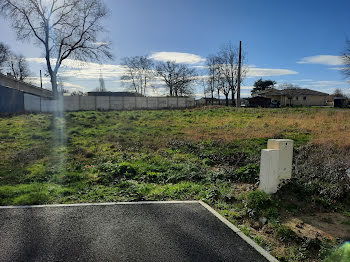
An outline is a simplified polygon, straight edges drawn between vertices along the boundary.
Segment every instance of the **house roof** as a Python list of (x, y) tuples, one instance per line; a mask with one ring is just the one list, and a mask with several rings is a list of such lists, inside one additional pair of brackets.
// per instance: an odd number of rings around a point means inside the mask
[(307, 95), (320, 96), (328, 96), (328, 94), (326, 93), (321, 92), (309, 89), (303, 88), (291, 88), (289, 89), (285, 89), (281, 90), (273, 89), (264, 90), (258, 93), (260, 95), (265, 95), (263, 96), (270, 95), (289, 96)]

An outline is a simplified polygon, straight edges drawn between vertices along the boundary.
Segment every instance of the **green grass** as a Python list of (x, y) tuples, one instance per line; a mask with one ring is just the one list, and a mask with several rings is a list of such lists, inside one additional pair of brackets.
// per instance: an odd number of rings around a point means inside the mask
[[(0, 205), (17, 205), (92, 202), (158, 200), (187, 200), (200, 199), (208, 203), (236, 225), (241, 225), (241, 230), (250, 235), (262, 246), (270, 246), (267, 240), (253, 233), (249, 225), (249, 220), (256, 220), (262, 216), (277, 222), (283, 209), (294, 213), (302, 212), (294, 203), (280, 200), (279, 195), (271, 197), (256, 190), (255, 184), (258, 180), (260, 151), (266, 147), (267, 138), (289, 138), (295, 141), (296, 155), (308, 142), (320, 146), (327, 143), (346, 148), (350, 143), (344, 135), (350, 128), (350, 111), (342, 111), (330, 109), (241, 109), (220, 107), (216, 108), (177, 110), (105, 112), (77, 112), (65, 114), (65, 144), (61, 145), (54, 127), (62, 125), (62, 119), (55, 119), (50, 115), (40, 114), (22, 115), (0, 118)], [(308, 199), (317, 192), (299, 184), (288, 185), (288, 194), (297, 195), (300, 191)], [(276, 227), (276, 239), (293, 239), (292, 233), (283, 227)], [(324, 196), (314, 204), (327, 206), (328, 202), (323, 203)], [(250, 190), (242, 190), (241, 185), (248, 185)], [(299, 247), (298, 243), (294, 243), (297, 251)]]

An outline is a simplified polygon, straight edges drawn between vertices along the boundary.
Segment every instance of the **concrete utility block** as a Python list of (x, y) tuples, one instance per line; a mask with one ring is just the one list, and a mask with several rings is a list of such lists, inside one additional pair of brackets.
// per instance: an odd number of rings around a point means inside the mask
[(276, 149), (263, 149), (261, 152), (260, 178), (260, 182), (259, 189), (268, 194), (272, 194), (277, 192), (279, 183), (280, 182), (279, 177), (279, 162), (280, 150)]
[(289, 179), (291, 179), (292, 171), (293, 148), (293, 140), (287, 139), (268, 139), (267, 149), (278, 149), (280, 154), (279, 157), (279, 169), (278, 173), (279, 177), (280, 180)]

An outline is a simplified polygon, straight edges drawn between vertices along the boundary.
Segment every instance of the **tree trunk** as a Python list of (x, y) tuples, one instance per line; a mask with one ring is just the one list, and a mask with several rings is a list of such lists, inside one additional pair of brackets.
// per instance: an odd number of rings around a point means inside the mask
[(225, 94), (226, 104), (226, 106), (229, 106), (229, 102), (228, 97), (229, 94), (227, 94), (229, 93)]
[(218, 93), (218, 103), (220, 106), (220, 98), (219, 89), (217, 93)]
[(232, 102), (232, 106), (235, 107), (235, 98), (234, 97), (235, 93), (233, 89), (231, 90)]
[(55, 72), (51, 72), (50, 76), (51, 80), (52, 90), (54, 98), (57, 99), (58, 97), (58, 89), (57, 80), (57, 76)]
[(213, 101), (214, 97), (213, 93), (214, 93), (212, 89), (211, 94), (211, 105), (213, 105)]

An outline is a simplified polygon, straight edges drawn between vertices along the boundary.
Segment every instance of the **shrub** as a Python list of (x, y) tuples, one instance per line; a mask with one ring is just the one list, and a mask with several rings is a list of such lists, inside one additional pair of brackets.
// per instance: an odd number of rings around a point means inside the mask
[(252, 191), (246, 194), (246, 206), (249, 208), (253, 209), (257, 212), (261, 211), (271, 206), (273, 204), (269, 195), (259, 190), (254, 190), (256, 191)]
[(298, 236), (296, 234), (289, 226), (283, 225), (278, 225), (277, 228), (276, 232), (277, 236), (280, 240), (285, 242), (289, 242), (293, 241), (298, 240)]
[(254, 190), (246, 194), (245, 198), (246, 204), (247, 209), (248, 207), (248, 214), (251, 216), (264, 216), (268, 218), (274, 218), (274, 219), (279, 217), (279, 213), (277, 207), (277, 203), (273, 201), (269, 195), (263, 192), (258, 190)]
[(46, 192), (32, 192), (30, 193), (21, 195), (14, 199), (13, 202), (14, 205), (29, 205), (44, 204), (48, 202), (49, 198), (49, 197)]
[(138, 172), (132, 164), (127, 162), (115, 163), (109, 161), (98, 165), (92, 170), (96, 172), (97, 172), (97, 182), (103, 184), (107, 184), (112, 182), (118, 179), (119, 178), (132, 178), (136, 176)]
[(316, 196), (315, 200), (324, 206), (331, 206), (334, 201), (344, 200), (350, 193), (350, 177), (346, 174), (346, 170), (350, 167), (350, 154), (349, 149), (344, 148), (340, 148), (334, 145), (320, 146), (309, 144), (296, 151), (295, 164), (295, 174), (293, 183), (299, 185), (299, 191), (302, 190), (304, 194)]
[(259, 170), (259, 165), (255, 164), (250, 164), (240, 168), (234, 172), (233, 179), (236, 180), (243, 182), (252, 183), (256, 183), (259, 179), (259, 174), (258, 176)]

